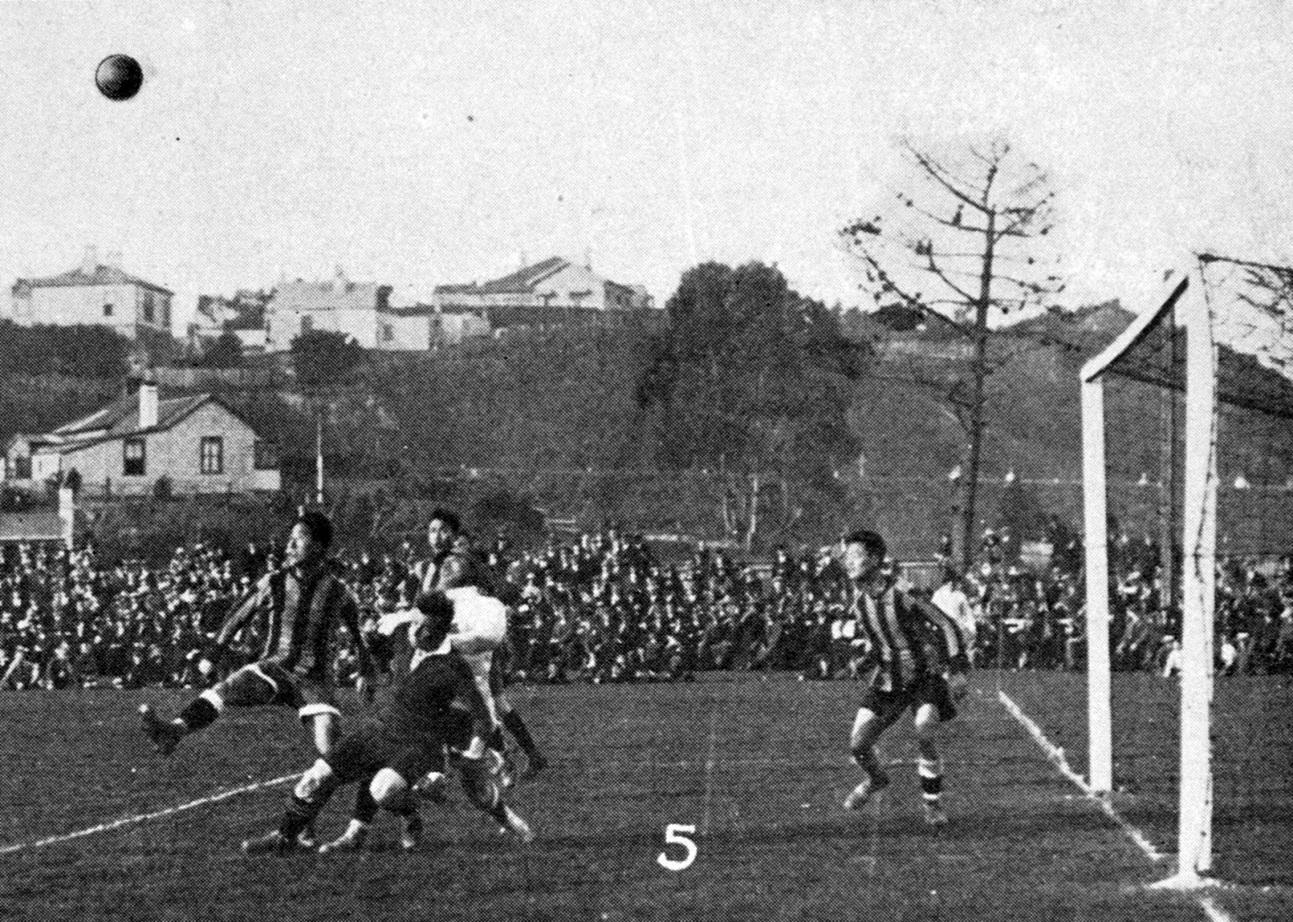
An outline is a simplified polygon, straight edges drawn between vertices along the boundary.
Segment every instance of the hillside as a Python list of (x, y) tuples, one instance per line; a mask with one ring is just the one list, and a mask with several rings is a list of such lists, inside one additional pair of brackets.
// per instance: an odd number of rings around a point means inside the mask
[[(382, 489), (413, 496), (431, 493), (465, 504), (485, 493), (501, 490), (530, 497), (540, 507), (588, 526), (612, 518), (642, 529), (681, 531), (719, 537), (722, 490), (714, 474), (658, 472), (653, 466), (652, 433), (636, 402), (635, 385), (648, 356), (646, 331), (579, 329), (516, 334), (433, 353), (374, 357), (354, 383), (328, 400), (325, 452), (335, 491)], [(843, 508), (804, 529), (804, 537), (822, 538), (845, 522), (874, 522), (889, 532), (900, 554), (926, 556), (950, 526), (957, 501), (947, 474), (962, 461), (966, 436), (945, 398), (953, 382), (967, 370), (964, 362), (926, 333), (912, 332), (877, 345), (878, 363), (858, 385), (850, 419), (862, 443), (862, 457), (840, 473), (849, 497)], [(1080, 438), (1077, 373), (1082, 361), (1112, 335), (1077, 316), (1074, 321), (1043, 320), (1001, 343), (1011, 357), (990, 378), (990, 423), (985, 442), (982, 518), (996, 520), (1003, 476), (1012, 469), (1045, 509), (1076, 524), (1080, 507)], [(279, 392), (225, 390), (261, 429), (282, 439), (285, 472), (303, 495), (313, 470), (312, 409), (290, 390), (286, 374)], [(32, 431), (55, 424), (116, 393), (119, 382), (87, 381), (57, 385), (40, 379), (11, 378), (6, 385), (7, 431)]]

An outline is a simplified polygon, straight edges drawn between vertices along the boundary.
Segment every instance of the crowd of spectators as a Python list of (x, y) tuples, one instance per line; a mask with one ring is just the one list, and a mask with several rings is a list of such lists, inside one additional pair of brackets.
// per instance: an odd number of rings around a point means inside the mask
[[(810, 680), (852, 677), (865, 665), (865, 643), (849, 612), (847, 579), (830, 552), (798, 556), (779, 549), (770, 561), (747, 565), (721, 551), (701, 551), (676, 561), (663, 560), (644, 540), (609, 531), (512, 554), (502, 540), (477, 550), (499, 577), (495, 590), (513, 606), (510, 670), (517, 680), (535, 682), (687, 681), (708, 670), (788, 670)], [(231, 605), (276, 558), (253, 545), (233, 555), (202, 543), (177, 549), (167, 566), (149, 567), (137, 561), (101, 563), (92, 547), (71, 552), (50, 544), (0, 547), (0, 687), (7, 689), (200, 684), (196, 663)], [(1081, 575), (1057, 565), (1035, 570), (1005, 563), (986, 541), (982, 569), (960, 579), (948, 568), (942, 584), (909, 587), (952, 614), (972, 639), (974, 661), (981, 666), (1009, 669), (1079, 669), (1085, 664)], [(1287, 561), (1275, 567), (1227, 563), (1218, 574), (1217, 647), (1222, 673), (1293, 673), (1293, 568)], [(1112, 654), (1115, 669), (1171, 672), (1179, 656), (1179, 613), (1165, 599), (1153, 554), (1123, 554), (1113, 594)], [(334, 560), (359, 598), (369, 630), (382, 612), (409, 604), (415, 549)], [(337, 669), (343, 682), (352, 677), (357, 661), (347, 633), (340, 631)]]

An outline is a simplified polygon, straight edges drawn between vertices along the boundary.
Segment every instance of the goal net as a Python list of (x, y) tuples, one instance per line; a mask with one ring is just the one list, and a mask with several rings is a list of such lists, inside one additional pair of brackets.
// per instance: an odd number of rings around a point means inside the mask
[[(1241, 837), (1244, 819), (1257, 816), (1272, 796), (1263, 779), (1287, 785), (1287, 766), (1268, 765), (1263, 748), (1282, 732), (1262, 699), (1287, 685), (1277, 674), (1290, 669), (1293, 527), (1293, 269), (1202, 254), (1166, 279), (1164, 295), (1082, 371), (1083, 463), (1089, 728), (1089, 784), (1096, 792), (1131, 793), (1146, 814), (1176, 815), (1177, 873), (1171, 881), (1188, 885), (1214, 873), (1214, 816), (1236, 820), (1223, 826)], [(1220, 874), (1242, 876), (1243, 842), (1218, 842)], [(1179, 742), (1179, 753), (1163, 753), (1160, 741)]]

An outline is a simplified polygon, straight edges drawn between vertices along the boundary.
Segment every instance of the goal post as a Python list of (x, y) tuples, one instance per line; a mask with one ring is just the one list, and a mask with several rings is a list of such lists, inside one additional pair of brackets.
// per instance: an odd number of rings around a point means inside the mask
[[(1122, 576), (1111, 563), (1111, 546), (1125, 538), (1128, 521), (1158, 543), (1161, 568), (1146, 566), (1157, 599), (1152, 613), (1159, 636), (1174, 630), (1179, 611), (1180, 738), (1176, 874), (1165, 885), (1195, 886), (1213, 870), (1213, 706), (1218, 564), (1289, 552), (1288, 534), (1273, 535), (1271, 523), (1293, 518), (1293, 285), (1293, 269), (1204, 254), (1197, 256), (1187, 271), (1172, 273), (1154, 308), (1143, 313), (1081, 371), (1085, 577), (1089, 738), (1088, 784), (1094, 793), (1109, 794), (1115, 790), (1115, 757), (1112, 586)], [(1224, 552), (1218, 548), (1219, 486), (1226, 492)], [(1254, 487), (1245, 468), (1261, 465), (1265, 482)], [(1109, 523), (1122, 515), (1123, 534), (1110, 534)], [(1239, 493), (1258, 493), (1246, 504)]]

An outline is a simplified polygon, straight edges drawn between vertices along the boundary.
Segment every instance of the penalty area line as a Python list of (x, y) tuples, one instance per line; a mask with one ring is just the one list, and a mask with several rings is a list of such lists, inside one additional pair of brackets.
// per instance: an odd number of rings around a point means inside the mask
[[(1102, 796), (1089, 786), (1084, 778), (1070, 767), (1062, 747), (1055, 746), (1047, 737), (1038, 724), (1026, 715), (1014, 700), (1003, 690), (998, 689), (998, 698), (1001, 704), (1028, 733), (1050, 761), (1064, 777), (1081, 790), (1086, 799), (1098, 806), (1140, 849), (1153, 863), (1162, 863), (1167, 857), (1153, 845), (1146, 835), (1117, 811), (1108, 798)], [(1195, 894), (1195, 900), (1212, 922), (1234, 922), (1233, 918), (1208, 894)]]
[(164, 809), (121, 818), (84, 829), (31, 841), (11, 844), (0, 848), (0, 855), (63, 843), (181, 813), (238, 796), (289, 782), (299, 777), (299, 773), (294, 773), (219, 792)]

